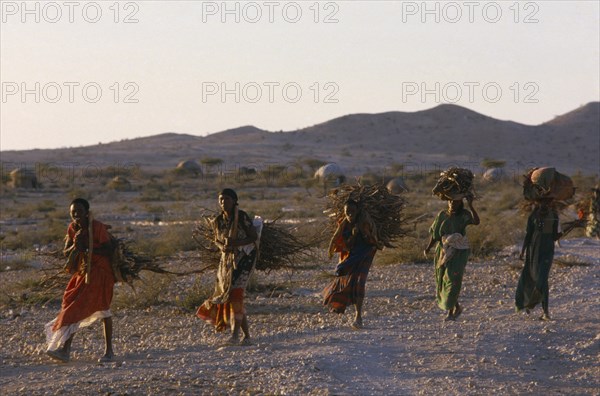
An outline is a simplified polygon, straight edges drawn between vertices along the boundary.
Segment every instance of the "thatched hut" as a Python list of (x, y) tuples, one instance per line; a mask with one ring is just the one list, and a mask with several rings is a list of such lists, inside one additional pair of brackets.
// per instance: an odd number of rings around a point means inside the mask
[(121, 176), (117, 176), (112, 179), (111, 179), (107, 185), (108, 188), (117, 191), (130, 191), (132, 190), (132, 186), (130, 182), (125, 177)]
[(322, 166), (314, 173), (314, 178), (325, 184), (332, 184), (337, 186), (343, 183), (346, 179), (346, 178), (341, 168), (338, 164), (333, 163), (329, 163)]
[(401, 177), (396, 177), (391, 180), (387, 183), (386, 187), (391, 194), (398, 195), (409, 191), (409, 190), (403, 178)]
[(186, 160), (184, 161), (179, 162), (176, 168), (176, 172), (179, 173), (198, 175), (202, 174), (202, 166), (195, 161), (191, 160)]
[(9, 187), (13, 188), (17, 188), (34, 189), (39, 187), (38, 180), (34, 171), (21, 168), (18, 168), (11, 171), (9, 175), (10, 177), (8, 184)]

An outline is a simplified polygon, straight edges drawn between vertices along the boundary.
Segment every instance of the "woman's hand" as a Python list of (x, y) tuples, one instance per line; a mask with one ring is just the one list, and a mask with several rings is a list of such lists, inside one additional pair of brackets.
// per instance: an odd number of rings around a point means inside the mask
[(76, 248), (80, 251), (85, 251), (87, 248), (87, 242), (83, 237), (81, 233), (83, 231), (79, 230), (75, 235), (73, 241), (74, 244)]
[(227, 253), (229, 253), (233, 251), (235, 246), (235, 240), (229, 239), (231, 238), (226, 238), (223, 247), (223, 251)]

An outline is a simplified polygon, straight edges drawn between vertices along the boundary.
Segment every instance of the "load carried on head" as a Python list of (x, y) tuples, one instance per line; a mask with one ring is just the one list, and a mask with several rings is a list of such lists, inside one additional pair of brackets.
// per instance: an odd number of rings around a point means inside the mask
[(350, 200), (357, 202), (363, 212), (374, 224), (377, 233), (378, 247), (395, 247), (391, 244), (398, 238), (407, 234), (403, 227), (406, 222), (402, 215), (405, 204), (404, 199), (400, 196), (390, 193), (385, 184), (377, 184), (366, 186), (358, 184), (346, 185), (332, 190), (328, 195), (329, 200), (325, 213), (327, 213), (332, 221), (332, 226), (335, 227), (344, 219), (344, 204)]
[(524, 176), (523, 187), (523, 195), (526, 200), (531, 201), (547, 200), (564, 201), (572, 198), (575, 193), (575, 188), (572, 179), (568, 176), (562, 174), (552, 167), (544, 167), (540, 168), (533, 168)]
[(468, 196), (474, 196), (473, 185), (474, 174), (468, 169), (455, 167), (451, 167), (445, 171), (441, 172), (440, 176), (432, 192), (435, 195), (446, 201), (455, 200), (459, 200)]

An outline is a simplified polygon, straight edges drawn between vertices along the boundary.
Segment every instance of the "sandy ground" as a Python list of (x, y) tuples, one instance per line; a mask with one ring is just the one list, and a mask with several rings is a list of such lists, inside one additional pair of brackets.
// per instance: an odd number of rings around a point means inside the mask
[[(57, 305), (1, 311), (0, 386), (3, 394), (244, 394), (337, 395), (496, 394), (592, 395), (600, 392), (599, 352), (600, 348), (600, 241), (573, 239), (562, 242), (556, 257), (567, 264), (554, 263), (550, 278), (550, 310), (553, 321), (540, 321), (541, 307), (530, 315), (513, 313), (513, 297), (519, 273), (516, 247), (508, 248), (493, 261), (468, 263), (461, 299), (465, 309), (458, 322), (443, 322), (443, 314), (433, 303), (434, 284), (431, 265), (414, 264), (376, 265), (372, 268), (367, 286), (365, 329), (358, 331), (349, 328), (353, 307), (344, 315), (329, 314), (320, 304), (319, 292), (328, 282), (321, 269), (294, 274), (294, 285), (282, 290), (251, 294), (246, 301), (254, 340), (251, 346), (225, 346), (226, 335), (214, 333), (210, 327), (182, 309), (166, 304), (140, 310), (128, 309), (114, 310), (116, 362), (104, 364), (95, 363), (102, 351), (101, 327), (98, 323), (82, 331), (75, 337), (71, 363), (57, 364), (44, 355), (43, 324), (56, 316)], [(285, 273), (260, 274), (262, 283), (284, 282)], [(0, 280), (6, 283), (10, 272), (0, 273)]]

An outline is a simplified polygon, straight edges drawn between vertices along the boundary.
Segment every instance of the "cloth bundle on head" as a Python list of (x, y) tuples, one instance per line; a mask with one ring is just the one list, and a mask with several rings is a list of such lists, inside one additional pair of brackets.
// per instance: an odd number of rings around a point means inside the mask
[(227, 196), (233, 199), (236, 204), (238, 201), (238, 197), (236, 193), (233, 189), (228, 188), (224, 188), (220, 193), (220, 195), (225, 196)]
[(533, 168), (524, 176), (523, 187), (523, 195), (526, 200), (531, 201), (536, 201), (544, 199), (555, 200), (560, 201), (567, 200), (573, 197), (575, 190), (572, 179), (565, 175), (558, 172), (555, 168), (547, 167), (541, 168)]

